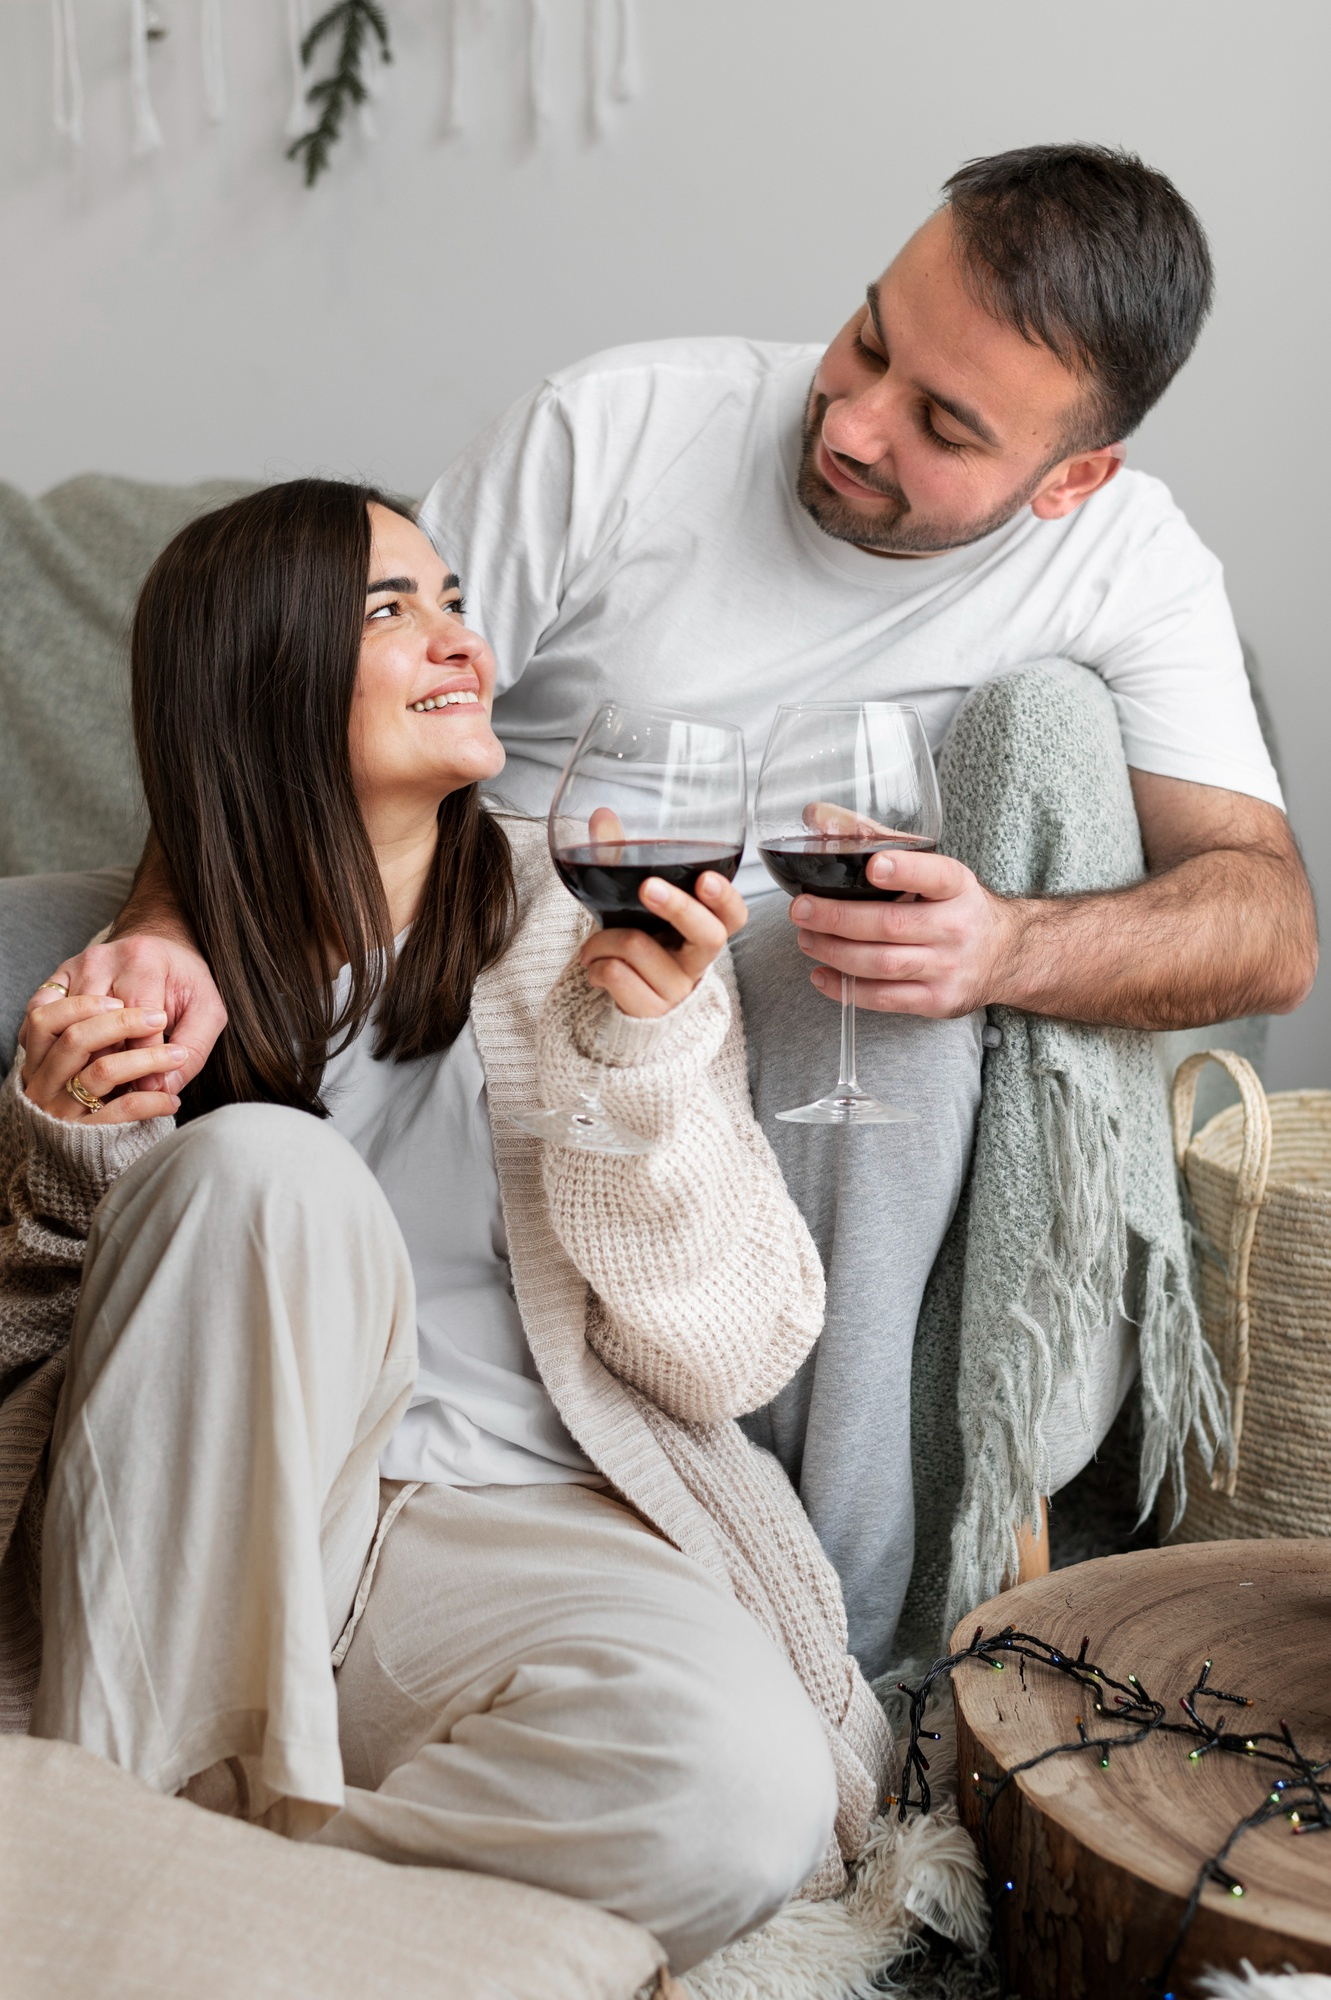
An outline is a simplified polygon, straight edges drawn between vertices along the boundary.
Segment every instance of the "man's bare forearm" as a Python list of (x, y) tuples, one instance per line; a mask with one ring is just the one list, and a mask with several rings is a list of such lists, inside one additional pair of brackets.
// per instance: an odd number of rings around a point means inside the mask
[(1317, 964), (1316, 922), (1310, 890), (1297, 856), (1217, 850), (1187, 858), (1160, 874), (1120, 891), (1063, 898), (1018, 899), (1006, 905), (1011, 949), (1000, 959), (990, 1000), (1063, 1019), (1147, 1029), (1187, 1028), (1263, 1012), (1288, 1013), (1307, 997)]
[(135, 873), (129, 897), (114, 920), (108, 933), (111, 941), (134, 935), (151, 935), (196, 948), (193, 934), (181, 915), (175, 893), (155, 835), (150, 831)]
[(1134, 770), (1130, 773), (1148, 872), (1146, 879), (1118, 891), (1005, 899), (984, 888), (964, 864), (939, 854), (883, 852), (869, 861), (869, 880), (902, 900), (846, 903), (801, 894), (790, 906), (802, 949), (815, 963), (813, 982), (830, 998), (839, 998), (843, 973), (857, 977), (857, 1002), (868, 1009), (946, 1019), (991, 1003), (1094, 1025), (1160, 1029), (1205, 1025), (1255, 1012), (1289, 1012), (1307, 996), (1316, 970), (1318, 938), (1311, 890), (1285, 816), (1276, 806), (1251, 797)]

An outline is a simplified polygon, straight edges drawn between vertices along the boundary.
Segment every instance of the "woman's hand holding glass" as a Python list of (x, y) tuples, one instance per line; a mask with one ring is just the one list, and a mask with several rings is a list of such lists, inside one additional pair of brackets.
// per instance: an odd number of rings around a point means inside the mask
[[(607, 992), (623, 1014), (636, 1018), (660, 1018), (686, 999), (729, 941), (748, 921), (747, 905), (731, 882), (713, 870), (699, 875), (693, 895), (656, 877), (649, 877), (638, 892), (645, 909), (668, 922), (683, 942), (671, 947), (635, 928), (599, 929), (585, 943), (579, 956), (591, 984)], [(588, 831), (597, 844), (624, 840), (623, 830), (614, 814), (603, 808), (592, 813)]]
[[(126, 1044), (161, 1035), (168, 1019), (164, 1012), (127, 1006), (117, 998), (95, 995), (45, 997), (52, 989), (43, 988), (30, 1000), (19, 1037), (26, 1056), (21, 1080), (27, 1098), (50, 1116), (69, 1122), (115, 1124), (175, 1115), (181, 1100), (161, 1090), (133, 1088), (143, 1079), (156, 1079), (188, 1056), (188, 1050), (171, 1046), (130, 1047)], [(76, 1083), (86, 1095), (80, 1097), (69, 1086)]]
[[(738, 728), (650, 707), (612, 702), (597, 708), (564, 768), (551, 805), (547, 830), (551, 857), (564, 886), (600, 923), (578, 954), (590, 984), (607, 993), (621, 1013), (641, 1019), (661, 1018), (687, 998), (748, 915), (742, 899), (731, 885), (744, 849), (747, 803), (743, 738)], [(651, 1151), (651, 1142), (614, 1120), (590, 1085), (559, 1105), (507, 1113), (512, 1121), (539, 1138), (588, 1150), (630, 1154)]]
[(622, 1013), (639, 1019), (665, 1016), (689, 996), (726, 944), (747, 923), (747, 906), (733, 885), (714, 872), (700, 876), (696, 897), (652, 877), (639, 892), (647, 908), (667, 919), (685, 941), (679, 948), (669, 949), (644, 932), (630, 929), (596, 931), (584, 946), (580, 955), (590, 983), (606, 991)]

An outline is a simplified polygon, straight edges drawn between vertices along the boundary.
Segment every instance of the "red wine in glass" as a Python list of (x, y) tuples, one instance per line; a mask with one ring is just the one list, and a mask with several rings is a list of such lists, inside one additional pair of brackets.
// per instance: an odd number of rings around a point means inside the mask
[[(789, 893), (850, 902), (898, 901), (903, 891), (881, 888), (869, 879), (868, 865), (876, 853), (935, 851), (942, 831), (937, 779), (920, 714), (912, 706), (882, 702), (782, 705), (774, 719), (763, 761), (753, 815), (758, 851), (771, 876)], [(859, 1085), (856, 1069), (855, 976), (843, 972), (839, 1071), (836, 1085), (826, 1095), (776, 1115), (785, 1122), (850, 1125), (894, 1123), (917, 1115), (881, 1102)]]
[(604, 928), (626, 927), (640, 929), (671, 947), (683, 943), (678, 932), (664, 919), (647, 910), (639, 897), (643, 884), (653, 876), (694, 895), (700, 874), (712, 870), (733, 881), (743, 853), (741, 847), (667, 839), (651, 839), (639, 841), (599, 841), (557, 848), (552, 852), (556, 869), (571, 894), (598, 917)]
[(778, 838), (762, 843), (758, 851), (770, 874), (790, 896), (807, 893), (843, 900), (898, 900), (902, 891), (882, 888), (868, 878), (868, 864), (875, 855), (890, 851), (934, 852), (938, 843), (932, 838), (903, 834), (868, 839), (814, 834)]
[[(549, 852), (562, 885), (607, 928), (636, 928), (669, 947), (683, 944), (675, 927), (640, 901), (641, 888), (652, 876), (692, 895), (701, 874), (712, 870), (733, 881), (740, 863), (748, 819), (743, 737), (737, 727), (634, 703), (608, 702), (599, 707), (580, 736), (557, 784), (548, 819)], [(585, 1150), (627, 1154), (650, 1152), (652, 1142), (613, 1119), (590, 1083), (568, 1102), (508, 1111), (505, 1115), (525, 1131), (552, 1143)]]

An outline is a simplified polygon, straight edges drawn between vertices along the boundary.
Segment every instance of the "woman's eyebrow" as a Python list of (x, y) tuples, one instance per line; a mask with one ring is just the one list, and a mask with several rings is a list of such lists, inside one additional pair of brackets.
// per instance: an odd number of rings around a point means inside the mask
[[(367, 586), (367, 595), (391, 592), (413, 595), (419, 588), (417, 580), (408, 576), (396, 576), (372, 582)], [(462, 589), (457, 573), (449, 572), (441, 586), (440, 596)]]

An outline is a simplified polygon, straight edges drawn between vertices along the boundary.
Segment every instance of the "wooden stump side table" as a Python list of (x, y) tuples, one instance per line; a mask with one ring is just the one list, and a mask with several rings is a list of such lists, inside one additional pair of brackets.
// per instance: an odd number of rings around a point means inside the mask
[[(1143, 2000), (1170, 1950), (1199, 1867), (1270, 1791), (1277, 1772), (1257, 1758), (1213, 1752), (1190, 1762), (1195, 1739), (1161, 1733), (1111, 1755), (1107, 1770), (1092, 1752), (1057, 1757), (1013, 1781), (996, 1805), (989, 1822), (991, 1873), (997, 1885), (996, 1934), (1011, 1993), (1025, 2000)], [(1121, 1681), (1133, 1673), (1173, 1720), (1208, 1657), (1215, 1687), (1253, 1697), (1253, 1708), (1225, 1710), (1227, 1729), (1277, 1730), (1282, 1717), (1313, 1760), (1331, 1759), (1331, 1541), (1273, 1540), (1190, 1544), (1094, 1561), (1023, 1584), (982, 1606), (957, 1626), (952, 1650), (964, 1649), (979, 1625), (989, 1636), (1013, 1624), (1073, 1656), (1089, 1635), (1089, 1659)], [(1191, 2000), (1198, 1975), (1209, 1967), (1331, 1972), (1331, 1831), (1299, 1835), (1282, 1819), (1244, 1834), (1225, 1863), (1244, 1895), (1208, 1884), (1170, 1980), (1176, 2000)], [(992, 1778), (1057, 1743), (1075, 1739), (1079, 1712), (1092, 1736), (1106, 1733), (1089, 1694), (1050, 1670), (1012, 1660), (1001, 1674), (979, 1662), (963, 1664), (953, 1677), (962, 1815), (978, 1838), (982, 1803), (971, 1772)]]

